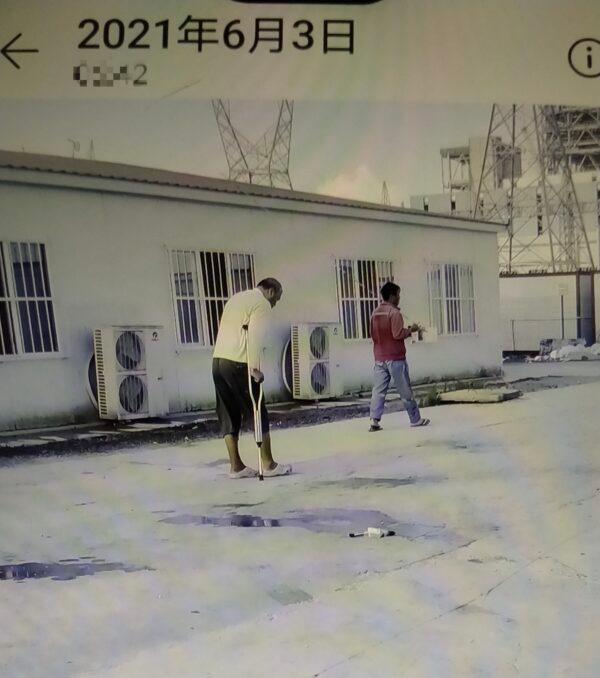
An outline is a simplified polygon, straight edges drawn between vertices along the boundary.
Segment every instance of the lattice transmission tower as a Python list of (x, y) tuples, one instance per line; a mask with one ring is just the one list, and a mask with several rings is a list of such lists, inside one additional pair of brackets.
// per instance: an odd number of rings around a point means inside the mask
[(381, 202), (383, 205), (390, 206), (391, 202), (389, 192), (386, 181), (384, 181), (382, 187)]
[(507, 231), (499, 240), (500, 267), (503, 273), (524, 273), (541, 271), (564, 272), (596, 267), (597, 259), (591, 247), (572, 173), (600, 169), (600, 109), (585, 109), (572, 107), (515, 105), (505, 106), (494, 104), (483, 157), (471, 162), (471, 170), (474, 174), (471, 212), (473, 216), (507, 223)]
[(289, 169), (293, 116), (293, 101), (284, 100), (280, 103), (276, 122), (255, 142), (249, 141), (232, 123), (229, 102), (221, 99), (214, 99), (212, 103), (229, 170), (229, 179), (254, 184), (267, 185), (292, 189)]

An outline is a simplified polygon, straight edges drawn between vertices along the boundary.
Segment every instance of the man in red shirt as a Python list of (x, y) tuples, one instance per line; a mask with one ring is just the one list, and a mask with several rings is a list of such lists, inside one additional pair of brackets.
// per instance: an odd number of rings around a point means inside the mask
[(374, 383), (370, 409), (371, 425), (369, 431), (381, 431), (380, 421), (383, 414), (386, 396), (391, 379), (404, 403), (412, 426), (427, 426), (429, 419), (421, 417), (418, 406), (414, 398), (411, 387), (404, 340), (417, 330), (418, 326), (404, 327), (403, 317), (398, 307), (400, 299), (400, 287), (392, 282), (386, 282), (380, 290), (383, 301), (375, 310), (371, 318), (371, 337), (373, 341), (375, 362), (374, 369)]

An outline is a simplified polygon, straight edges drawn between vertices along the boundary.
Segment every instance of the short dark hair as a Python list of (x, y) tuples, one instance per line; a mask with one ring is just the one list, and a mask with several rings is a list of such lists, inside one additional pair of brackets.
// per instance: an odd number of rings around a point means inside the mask
[(396, 284), (388, 280), (382, 287), (380, 291), (381, 296), (385, 302), (392, 296), (400, 292), (400, 287)]
[(270, 277), (265, 278), (258, 282), (257, 286), (266, 290), (270, 290), (281, 291), (282, 287), (281, 283), (277, 279)]

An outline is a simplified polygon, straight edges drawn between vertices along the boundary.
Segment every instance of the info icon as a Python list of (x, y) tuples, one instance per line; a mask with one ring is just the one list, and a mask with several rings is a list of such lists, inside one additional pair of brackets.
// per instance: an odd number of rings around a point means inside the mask
[(600, 77), (600, 40), (592, 38), (585, 38), (577, 41), (569, 48), (568, 59), (570, 67), (579, 75), (588, 78)]

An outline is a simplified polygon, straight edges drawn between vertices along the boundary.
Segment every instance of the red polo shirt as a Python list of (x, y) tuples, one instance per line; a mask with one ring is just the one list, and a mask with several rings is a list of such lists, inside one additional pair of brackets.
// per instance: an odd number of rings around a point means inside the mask
[(403, 360), (406, 356), (406, 351), (404, 339), (411, 336), (410, 330), (405, 328), (403, 317), (399, 309), (391, 304), (384, 301), (376, 308), (371, 317), (371, 336), (374, 346), (374, 356), (376, 361)]

